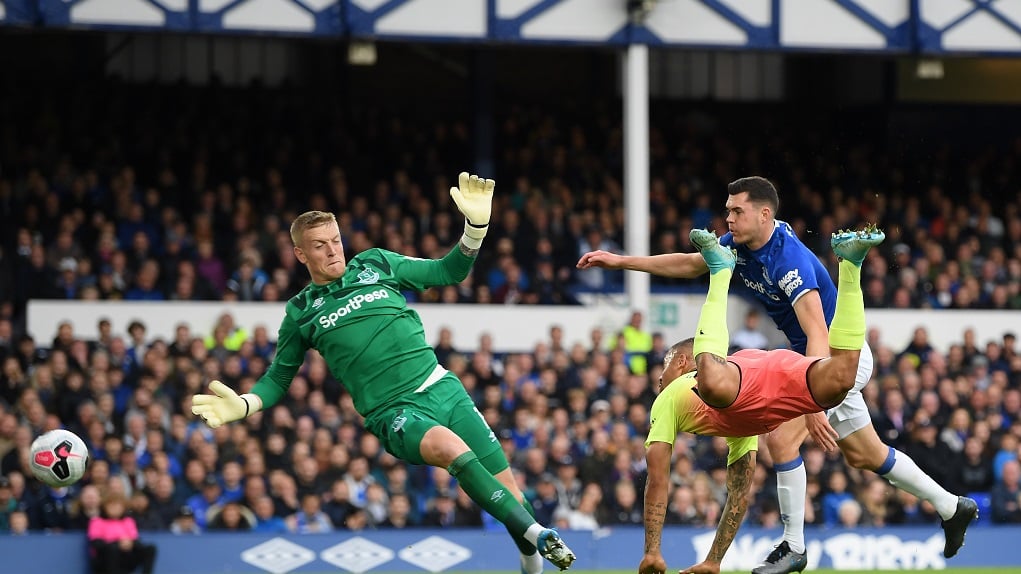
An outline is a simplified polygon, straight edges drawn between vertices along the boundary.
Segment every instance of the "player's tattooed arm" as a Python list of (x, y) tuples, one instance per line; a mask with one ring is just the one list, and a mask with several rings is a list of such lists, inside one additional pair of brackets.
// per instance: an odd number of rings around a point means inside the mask
[(475, 248), (474, 249), (469, 247), (463, 242), (459, 242), (458, 246), (462, 254), (468, 257), (475, 257), (479, 254), (479, 249)]
[(734, 539), (747, 510), (755, 466), (755, 451), (750, 451), (732, 464), (728, 466), (726, 479), (727, 491), (727, 498), (712, 546), (707, 557), (708, 562), (721, 563), (726, 552)]
[(669, 486), (670, 462), (674, 445), (663, 442), (654, 442), (649, 445), (646, 455), (648, 471), (645, 493), (644, 519), (645, 531), (645, 542), (644, 553), (649, 554), (659, 554), (661, 546), (661, 537), (666, 515)]

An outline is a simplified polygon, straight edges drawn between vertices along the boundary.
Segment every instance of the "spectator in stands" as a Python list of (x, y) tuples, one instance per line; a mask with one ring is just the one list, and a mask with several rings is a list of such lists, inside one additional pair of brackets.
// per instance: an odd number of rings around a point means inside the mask
[(863, 512), (862, 507), (854, 498), (849, 498), (842, 501), (839, 505), (837, 512), (838, 521), (836, 525), (845, 528), (854, 528), (860, 525)]
[(644, 524), (643, 510), (638, 501), (637, 491), (633, 481), (623, 480), (616, 483), (613, 488), (613, 501), (608, 513), (608, 524), (631, 525), (640, 525)]
[(30, 525), (28, 515), (25, 511), (19, 510), (15, 510), (8, 516), (9, 526), (8, 534), (14, 536), (26, 535), (29, 533)]
[(192, 509), (197, 525), (203, 529), (207, 529), (208, 519), (208, 513), (211, 508), (215, 506), (222, 505), (225, 501), (222, 495), (222, 490), (218, 478), (213, 474), (208, 474), (203, 481), (201, 491), (187, 499), (186, 504)]
[(251, 510), (236, 501), (231, 500), (226, 502), (220, 506), (211, 508), (207, 529), (209, 531), (218, 531), (241, 532), (251, 530), (256, 523), (256, 518)]
[(100, 515), (102, 511), (101, 504), (101, 495), (99, 489), (94, 485), (85, 485), (81, 490), (77, 499), (72, 506), (70, 524), (70, 529), (83, 531), (87, 530), (91, 519)]
[(450, 356), (458, 352), (453, 345), (453, 333), (449, 327), (443, 326), (439, 332), (439, 340), (433, 348), (439, 364), (444, 366), (448, 365)]
[(177, 515), (174, 518), (170, 525), (170, 529), (171, 533), (180, 535), (185, 534), (190, 534), (194, 535), (201, 534), (202, 530), (195, 521), (193, 510), (188, 505), (184, 505), (179, 508)]
[(593, 482), (585, 487), (577, 508), (563, 507), (555, 515), (557, 526), (562, 528), (574, 530), (597, 530), (600, 525), (597, 515), (600, 503), (603, 497), (600, 487)]
[(382, 529), (402, 529), (414, 526), (411, 520), (411, 505), (407, 496), (403, 494), (396, 494), (390, 497), (386, 517), (383, 521), (377, 524), (377, 528)]
[(140, 541), (136, 524), (133, 518), (125, 516), (126, 504), (123, 498), (111, 494), (103, 500), (103, 514), (91, 519), (88, 530), (88, 537), (93, 571), (99, 573), (130, 572), (141, 566), (142, 574), (152, 574), (156, 556), (156, 547)]
[(129, 502), (129, 510), (128, 515), (135, 519), (137, 528), (141, 531), (151, 531), (166, 530), (170, 524), (164, 522), (162, 517), (150, 504), (150, 498), (146, 493), (141, 490), (137, 490), (132, 493)]
[(966, 438), (958, 479), (962, 489), (967, 492), (988, 492), (994, 484), (994, 479), (991, 461), (985, 452), (982, 440), (974, 436)]
[(1004, 463), (1002, 478), (993, 486), (991, 499), (992, 521), (996, 523), (1021, 523), (1021, 464), (1016, 460), (1011, 460)]
[(758, 309), (752, 308), (747, 311), (745, 316), (742, 328), (731, 334), (731, 344), (733, 349), (767, 349), (769, 345), (768, 338), (761, 332), (761, 316)]
[(624, 350), (628, 358), (628, 365), (632, 373), (639, 374), (646, 374), (648, 367), (646, 355), (652, 350), (652, 334), (642, 330), (643, 314), (639, 311), (632, 311), (629, 322), (621, 331)]
[(273, 500), (267, 496), (262, 496), (255, 500), (253, 508), (256, 521), (253, 531), (261, 533), (283, 533), (288, 531), (288, 527), (284, 518), (275, 515)]
[(10, 532), (11, 528), (10, 521), (11, 514), (17, 511), (18, 507), (18, 502), (14, 497), (11, 487), (10, 480), (4, 476), (0, 476), (0, 533), (5, 533)]
[(464, 525), (458, 523), (459, 516), (458, 516), (454, 493), (449, 491), (443, 491), (433, 498), (431, 506), (424, 516), (422, 522), (423, 526), (430, 526), (444, 528)]
[(31, 507), (34, 512), (29, 516), (33, 530), (42, 530), (53, 533), (65, 531), (71, 527), (70, 513), (74, 492), (68, 487), (43, 487), (38, 498)]
[(329, 532), (333, 530), (333, 525), (330, 518), (321, 510), (321, 500), (318, 495), (309, 493), (302, 497), (300, 510), (286, 519), (289, 529), (293, 532), (300, 534)]
[(836, 470), (830, 474), (827, 483), (828, 487), (827, 492), (823, 497), (822, 507), (824, 524), (830, 526), (841, 524), (840, 509), (843, 503), (849, 500), (853, 500), (853, 496), (848, 490), (848, 484), (847, 475), (841, 470)]

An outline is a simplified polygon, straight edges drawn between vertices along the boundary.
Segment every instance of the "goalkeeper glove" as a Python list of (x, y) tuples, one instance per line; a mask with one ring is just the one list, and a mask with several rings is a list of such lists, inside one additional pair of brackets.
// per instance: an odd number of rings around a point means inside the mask
[(210, 427), (214, 429), (224, 424), (243, 419), (260, 409), (262, 405), (261, 399), (256, 395), (249, 393), (240, 396), (232, 389), (220, 381), (215, 380), (209, 383), (209, 388), (215, 395), (203, 394), (193, 395), (192, 413), (203, 418)]
[(450, 188), (450, 194), (461, 213), (465, 216), (466, 220), (464, 233), (468, 237), (480, 241), (484, 238), (487, 232), (491, 214), (491, 205), (495, 183), (493, 179), (484, 179), (466, 172), (460, 172), (458, 186)]

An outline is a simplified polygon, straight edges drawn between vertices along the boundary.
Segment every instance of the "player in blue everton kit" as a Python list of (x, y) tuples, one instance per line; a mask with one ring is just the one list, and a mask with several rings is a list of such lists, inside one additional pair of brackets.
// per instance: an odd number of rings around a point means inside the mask
[[(882, 443), (873, 426), (861, 390), (870, 380), (874, 361), (867, 345), (862, 349), (855, 385), (841, 404), (825, 413), (803, 416), (783, 424), (765, 437), (778, 479), (778, 498), (784, 525), (784, 539), (752, 574), (784, 574), (802, 570), (808, 565), (804, 537), (804, 521), (807, 480), (799, 446), (809, 434), (826, 450), (840, 449), (850, 465), (875, 472), (895, 486), (933, 504), (940, 515), (946, 539), (944, 557), (953, 557), (961, 547), (968, 524), (977, 517), (976, 501), (949, 493), (922, 471), (909, 456)], [(719, 239), (722, 245), (736, 249), (737, 261), (734, 277), (738, 291), (761, 303), (787, 337), (794, 351), (812, 356), (828, 356), (828, 326), (833, 317), (837, 290), (827, 270), (785, 222), (774, 219), (780, 202), (775, 187), (765, 178), (753, 176), (736, 180), (728, 185), (727, 216), (728, 233)], [(665, 277), (693, 278), (708, 272), (700, 253), (680, 253), (640, 257), (624, 256), (596, 250), (580, 257), (578, 268), (598, 267), (642, 271)]]
[[(792, 350), (806, 355), (809, 338), (799, 320), (797, 304), (802, 297), (816, 292), (826, 325), (830, 322), (834, 313), (836, 298), (836, 289), (825, 266), (797, 237), (788, 223), (773, 219), (773, 230), (768, 241), (760, 248), (753, 250), (746, 245), (735, 241), (733, 232), (726, 233), (720, 239), (721, 245), (735, 249), (737, 256), (736, 292), (759, 302), (789, 340)], [(817, 305), (815, 300), (806, 300), (806, 306), (812, 311)], [(821, 328), (826, 329), (825, 323)]]

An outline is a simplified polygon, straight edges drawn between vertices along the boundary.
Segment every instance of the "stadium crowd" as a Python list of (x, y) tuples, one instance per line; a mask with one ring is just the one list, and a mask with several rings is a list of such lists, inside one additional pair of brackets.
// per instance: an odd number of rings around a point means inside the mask
[[(286, 226), (302, 210), (317, 209), (337, 212), (350, 255), (374, 245), (425, 258), (440, 254), (456, 241), (461, 225), (446, 194), (453, 176), (470, 162), (472, 134), (463, 121), (410, 119), (371, 111), (355, 118), (285, 91), (269, 99), (241, 90), (113, 88), (78, 95), (74, 102), (11, 118), (0, 147), (0, 242), (4, 255), (0, 269), (0, 314), (20, 324), (27, 298), (162, 300), (286, 300), (308, 280), (291, 252)], [(765, 174), (777, 182), (781, 200), (780, 213), (818, 255), (833, 264), (826, 242), (832, 231), (869, 221), (881, 224), (889, 237), (862, 277), (869, 307), (1021, 309), (1021, 197), (1016, 190), (1020, 177), (1010, 151), (916, 145), (902, 149), (881, 140), (822, 135), (829, 125), (807, 112), (785, 125), (771, 125), (768, 112), (720, 110), (713, 117), (654, 108), (651, 140), (651, 252), (692, 251), (687, 238), (691, 227), (710, 227), (722, 232), (726, 182), (740, 175)], [(490, 234), (472, 276), (459, 286), (425, 292), (420, 298), (432, 302), (574, 304), (579, 293), (621, 290), (622, 273), (574, 267), (580, 254), (594, 249), (621, 250), (624, 219), (619, 117), (598, 109), (587, 116), (553, 115), (527, 107), (504, 110), (493, 138), (498, 190)], [(299, 110), (319, 106), (322, 125), (288, 121)], [(655, 277), (654, 288), (691, 287), (687, 282)], [(266, 118), (255, 135), (247, 117)], [(732, 133), (765, 134), (762, 138), (725, 137)]]
[[(482, 526), (491, 524), (443, 469), (408, 466), (382, 451), (378, 439), (365, 432), (349, 398), (313, 351), (282, 404), (239, 423), (211, 430), (190, 414), (190, 397), (214, 377), (246, 390), (264, 370), (274, 349), (262, 327), (250, 335), (233, 327), (230, 315), (222, 316), (214, 334), (193, 333), (183, 324), (172, 341), (150, 340), (143, 323), (133, 323), (128, 340), (111, 335), (105, 322), (92, 334), (78, 334), (65, 323), (47, 348), (29, 339), (4, 340), (0, 414), (0, 531), (84, 529), (107, 497), (123, 497), (141, 529), (199, 532), (206, 530), (318, 531), (419, 526)], [(439, 333), (435, 350), (445, 366), (457, 373), (496, 433), (542, 522), (580, 529), (642, 523), (641, 499), (644, 486), (644, 435), (665, 348), (661, 337), (651, 351), (642, 355), (649, 369), (632, 369), (635, 356), (595, 331), (590, 342), (565, 342), (557, 326), (531, 353), (501, 354), (492, 350), (493, 337), (485, 336), (471, 353), (449, 347), (449, 333)], [(1021, 523), (1021, 364), (1013, 333), (980, 346), (970, 330), (947, 351), (930, 347), (922, 328), (907, 349), (889, 349), (874, 328), (868, 338), (876, 356), (875, 379), (864, 392), (883, 440), (909, 453), (925, 471), (955, 492), (972, 493), (984, 502), (983, 521)], [(803, 451), (810, 484), (807, 524), (824, 526), (938, 523), (936, 511), (874, 475), (847, 467), (840, 457), (808, 444)], [(685, 435), (676, 448), (669, 523), (714, 526), (725, 498), (726, 443), (721, 439)], [(37, 433), (64, 426), (82, 435), (94, 455), (84, 480), (69, 489), (44, 487), (27, 470), (29, 444)], [(750, 523), (775, 527), (779, 520), (771, 461), (764, 450), (760, 452)], [(0, 319), (0, 333), (10, 331), (10, 321)]]
[[(24, 333), (24, 307), (29, 298), (159, 300), (286, 300), (308, 281), (291, 250), (287, 222), (305, 208), (336, 211), (350, 255), (374, 245), (425, 258), (443, 254), (457, 239), (461, 223), (447, 197), (450, 179), (471, 155), (470, 131), (464, 121), (416, 121), (372, 113), (350, 118), (326, 106), (321, 124), (293, 121), (307, 94), (267, 98), (249, 93), (139, 87), (84, 95), (67, 106), (41, 106), (40, 114), (11, 117), (0, 142), (5, 168), (0, 180), (0, 531), (83, 529), (108, 498), (125, 496), (140, 528), (181, 532), (247, 529), (300, 532), (427, 525), (477, 526), (490, 524), (444, 471), (407, 466), (388, 455), (364, 429), (349, 397), (313, 352), (283, 405), (213, 432), (190, 414), (190, 397), (214, 377), (245, 390), (263, 373), (274, 350), (268, 326), (246, 334), (225, 314), (211, 333), (192, 333), (184, 323), (171, 341), (153, 340), (138, 321), (122, 339), (101, 322), (94, 333), (75, 333), (64, 324), (53, 341), (35, 341)], [(829, 232), (866, 221), (880, 222), (889, 237), (868, 261), (862, 278), (869, 307), (1021, 309), (1021, 196), (1008, 194), (1019, 175), (1009, 153), (944, 148), (906, 151), (863, 141), (825, 139), (813, 125), (767, 125), (766, 118), (666, 114), (654, 108), (651, 200), (653, 253), (688, 251), (691, 227), (722, 228), (725, 181), (742, 174), (775, 175), (781, 195), (780, 215), (829, 264)], [(566, 342), (555, 326), (533, 353), (499, 354), (497, 331), (473, 349), (451, 349), (449, 335), (437, 334), (437, 356), (462, 379), (509, 456), (541, 522), (576, 528), (642, 523), (644, 433), (663, 355), (669, 342), (660, 337), (642, 358), (628, 354), (615, 333), (594, 332), (589, 342)], [(582, 292), (618, 289), (620, 273), (573, 268), (581, 252), (620, 248), (624, 220), (619, 119), (603, 111), (577, 119), (516, 107), (498, 121), (495, 220), (472, 276), (459, 286), (422, 293), (419, 300), (449, 303), (574, 304)], [(983, 342), (969, 331), (950, 349), (933, 349), (921, 328), (907, 349), (891, 349), (870, 332), (877, 370), (865, 393), (882, 438), (910, 454), (923, 470), (956, 493), (984, 492), (983, 519), (1021, 524), (1021, 364), (1014, 334)], [(804, 451), (811, 500), (805, 522), (823, 526), (939, 523), (934, 509), (809, 444)], [(689, 436), (677, 446), (669, 522), (713, 526), (725, 495), (725, 441)], [(82, 435), (94, 457), (84, 481), (69, 489), (44, 488), (26, 472), (26, 451), (35, 434), (62, 425)], [(772, 466), (762, 449), (750, 522), (769, 527), (780, 523)], [(658, 288), (688, 287), (683, 282), (652, 278)], [(254, 116), (263, 118), (257, 136), (245, 130)], [(725, 133), (765, 133), (769, 137), (724, 137)]]

